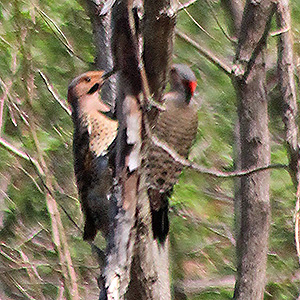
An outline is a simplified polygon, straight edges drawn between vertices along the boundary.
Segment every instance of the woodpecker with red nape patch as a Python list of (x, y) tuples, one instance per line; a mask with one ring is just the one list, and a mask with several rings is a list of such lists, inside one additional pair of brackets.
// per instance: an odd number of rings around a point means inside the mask
[[(164, 97), (165, 110), (160, 112), (157, 118), (157, 121), (153, 129), (153, 134), (157, 136), (159, 140), (163, 142), (181, 156), (187, 158), (192, 145), (197, 133), (198, 121), (197, 105), (191, 101), (197, 84), (195, 75), (188, 66), (180, 64), (176, 64), (172, 66), (170, 73), (170, 83), (171, 89)], [(169, 232), (168, 205), (168, 200), (172, 193), (174, 185), (178, 182), (179, 176), (182, 172), (183, 166), (174, 160), (171, 155), (158, 146), (151, 144), (149, 150), (147, 166), (148, 180), (149, 185), (148, 190), (152, 219), (153, 237), (163, 244)]]
[(118, 130), (118, 122), (112, 118), (112, 114), (109, 106), (102, 101), (99, 92), (106, 78), (103, 71), (90, 71), (79, 76), (72, 81), (68, 89), (68, 101), (72, 109), (72, 116), (74, 127), (73, 143), (74, 163), (74, 167), (81, 207), (85, 217), (85, 224), (84, 228), (83, 239), (93, 241), (99, 229), (107, 237), (109, 230), (109, 201), (108, 197), (112, 184), (112, 170), (111, 157), (112, 149)]

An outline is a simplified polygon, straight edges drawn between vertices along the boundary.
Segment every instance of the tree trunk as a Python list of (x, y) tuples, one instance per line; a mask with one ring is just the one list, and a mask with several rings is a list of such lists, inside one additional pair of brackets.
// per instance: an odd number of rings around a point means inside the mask
[[(222, 3), (230, 17), (227, 20), (228, 26), (231, 30), (231, 35), (237, 36), (240, 30), (243, 12), (242, 1), (238, 0), (222, 0)], [(241, 178), (234, 178), (234, 219), (235, 235), (236, 241), (240, 233), (238, 232), (241, 228)], [(241, 149), (240, 132), (240, 128), (239, 119), (237, 118), (235, 122), (234, 135), (234, 148), (233, 150), (234, 154), (233, 158), (234, 162), (235, 170), (240, 171), (241, 169)]]
[(233, 35), (235, 36), (239, 33), (242, 19), (243, 6), (243, 2), (240, 0), (221, 0), (222, 3), (228, 13), (230, 17), (231, 18), (228, 18), (227, 22), (229, 22), (229, 28), (230, 28)]
[[(270, 163), (270, 151), (268, 125), (267, 96), (265, 85), (265, 76), (264, 51), (266, 40), (270, 25), (270, 21), (274, 11), (271, 1), (266, 0), (262, 2), (247, 1), (242, 21), (236, 57), (236, 66), (234, 84), (238, 98), (239, 132), (241, 147), (241, 165), (242, 169), (265, 166)], [(264, 291), (270, 217), (269, 186), (269, 171), (264, 171), (246, 176), (241, 178), (241, 222), (237, 244), (237, 257), (238, 261), (237, 276), (234, 299), (263, 299)]]
[[(93, 32), (95, 48), (96, 48), (95, 63), (96, 69), (103, 70), (107, 72), (112, 70), (113, 66), (113, 62), (111, 50), (111, 46), (110, 42), (112, 33), (111, 30), (111, 10), (106, 11), (102, 14), (101, 5), (95, 1), (91, 0), (80, 0), (85, 7), (91, 21)], [(113, 106), (115, 105), (116, 93), (116, 81), (115, 77), (110, 77), (106, 83), (101, 90), (101, 95), (104, 100)]]
[(143, 34), (144, 38), (144, 48), (143, 57), (151, 94), (152, 92), (156, 100), (160, 101), (167, 82), (167, 74), (171, 63), (173, 48), (174, 32), (174, 28), (176, 20), (176, 10), (179, 2), (172, 0), (158, 0), (160, 1), (145, 0), (144, 5), (145, 9), (144, 26)]
[(289, 157), (291, 176), (294, 184), (297, 189), (300, 177), (300, 160), (299, 156), (298, 133), (297, 119), (298, 113), (296, 91), (296, 87), (294, 77), (295, 66), (293, 56), (293, 42), (291, 28), (291, 19), (288, 0), (279, 0), (277, 6), (277, 24), (280, 31), (283, 31), (279, 34), (278, 43), (278, 72), (279, 78), (278, 82), (280, 87), (282, 103), (282, 118), (285, 128), (285, 139)]
[[(145, 86), (148, 82), (141, 74), (147, 74), (151, 91), (156, 95), (156, 100), (160, 98), (166, 82), (171, 59), (175, 21), (175, 10), (171, 9), (170, 1), (145, 1), (144, 8), (140, 2), (136, 3), (134, 8), (131, 0), (117, 1), (109, 1), (113, 12), (106, 11), (106, 16), (98, 16), (93, 3), (89, 3), (90, 14), (92, 21), (97, 48), (97, 66), (104, 68), (110, 65), (110, 60), (99, 55), (101, 51), (109, 56), (110, 50), (107, 40), (111, 39), (111, 48), (114, 66), (118, 71), (116, 86), (116, 112), (119, 123), (119, 132), (116, 143), (116, 168), (114, 192), (111, 197), (112, 209), (112, 233), (109, 239), (107, 248), (106, 265), (99, 280), (99, 285), (101, 290), (99, 299), (151, 299), (170, 300), (170, 293), (168, 248), (168, 240), (163, 247), (153, 239), (149, 201), (147, 193), (143, 163), (146, 152), (145, 146), (147, 137), (143, 130), (145, 120), (142, 110), (146, 101)], [(139, 14), (145, 9), (145, 23), (141, 32), (139, 24)], [(107, 25), (106, 18), (111, 18), (111, 32)], [(143, 65), (142, 58), (147, 60), (145, 73), (143, 73)], [(158, 34), (152, 35), (155, 30)]]

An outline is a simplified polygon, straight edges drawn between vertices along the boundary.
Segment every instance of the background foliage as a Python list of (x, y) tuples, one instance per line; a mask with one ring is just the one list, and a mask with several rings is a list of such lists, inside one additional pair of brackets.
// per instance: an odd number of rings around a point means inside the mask
[[(0, 299), (72, 299), (67, 276), (61, 250), (57, 246), (53, 229), (55, 220), (61, 219), (66, 239), (67, 251), (71, 257), (77, 280), (79, 294), (82, 299), (96, 299), (98, 295), (96, 278), (99, 272), (98, 264), (87, 243), (82, 241), (80, 229), (83, 223), (74, 180), (72, 157), (72, 122), (67, 112), (54, 96), (65, 102), (68, 83), (79, 74), (93, 68), (94, 49), (90, 22), (83, 8), (77, 2), (68, 0), (56, 2), (34, 0), (30, 2), (18, 0), (10, 1), (3, 0), (0, 4), (0, 130), (1, 137), (0, 161)], [(171, 202), (171, 263), (173, 287), (177, 299), (181, 299), (180, 292), (184, 286), (189, 299), (231, 299), (233, 292), (235, 265), (234, 200), (234, 180), (215, 179), (187, 170), (182, 175)], [(206, 60), (190, 44), (176, 38), (174, 61), (189, 64), (197, 75), (198, 83), (196, 98), (199, 103), (199, 127), (197, 139), (190, 158), (204, 166), (227, 171), (234, 170), (234, 155), (235, 123), (237, 118), (235, 93), (229, 78)], [(299, 292), (300, 276), (294, 242), (293, 224), (294, 202), (294, 191), (289, 175), (285, 170), (273, 170), (271, 185), (272, 223), (268, 261), (268, 281), (265, 299), (297, 299)], [(194, 17), (198, 24), (183, 10), (179, 14), (177, 28), (186, 33), (200, 44), (228, 62), (232, 62), (235, 51), (234, 44), (235, 36), (231, 33), (229, 19), (220, 1), (196, 1), (187, 10)], [(270, 123), (272, 146), (272, 163), (287, 163), (287, 155), (283, 145), (283, 128), (276, 99), (277, 87), (274, 83), (276, 67), (276, 36), (270, 36), (267, 56)], [(299, 0), (293, 0), (291, 4), (293, 25), (295, 58), (298, 63), (299, 51), (300, 5)], [(60, 207), (54, 217), (49, 197), (55, 198)], [(208, 278), (217, 282), (201, 288)], [(48, 87), (43, 79), (41, 73), (48, 77)], [(103, 241), (98, 237), (95, 244), (102, 245)], [(232, 41), (224, 35), (223, 30), (230, 36)]]

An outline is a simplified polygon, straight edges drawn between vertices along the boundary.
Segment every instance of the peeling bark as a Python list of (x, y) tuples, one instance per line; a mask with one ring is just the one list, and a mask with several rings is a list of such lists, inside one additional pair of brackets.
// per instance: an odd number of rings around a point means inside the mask
[[(142, 108), (147, 100), (141, 92), (145, 90), (144, 83), (141, 77), (142, 40), (140, 35), (138, 20), (132, 11), (133, 5), (132, 0), (114, 2), (112, 14), (112, 48), (114, 67), (119, 70), (117, 78), (117, 93), (116, 112), (119, 123), (119, 132), (116, 143), (116, 168), (114, 192), (111, 198), (115, 205), (112, 211), (112, 220), (113, 226), (107, 249), (107, 262), (101, 277), (100, 284), (101, 288), (100, 299), (155, 299), (170, 300), (168, 249), (168, 243), (164, 247), (160, 245), (153, 239), (150, 212), (150, 208), (143, 167), (143, 158), (146, 154), (144, 129)], [(155, 65), (157, 74), (162, 74), (160, 84), (166, 81), (168, 63), (161, 65)], [(171, 53), (170, 50), (164, 57), (169, 63)], [(162, 9), (160, 2), (152, 2), (152, 8), (157, 5)], [(155, 88), (162, 91), (161, 84)], [(145, 14), (149, 9), (145, 4)], [(150, 43), (147, 47), (156, 48)], [(165, 36), (174, 36), (171, 32)], [(153, 52), (152, 62), (156, 57)], [(166, 42), (160, 40), (161, 45)], [(142, 7), (135, 9), (141, 11)], [(142, 5), (138, 1), (136, 5)], [(152, 43), (158, 42), (152, 39)], [(163, 35), (158, 38), (165, 38)]]

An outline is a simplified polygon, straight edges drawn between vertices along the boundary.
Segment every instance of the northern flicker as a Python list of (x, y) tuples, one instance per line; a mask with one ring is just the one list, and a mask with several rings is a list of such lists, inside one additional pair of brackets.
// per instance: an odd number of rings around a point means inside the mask
[(85, 217), (85, 222), (83, 240), (94, 240), (98, 230), (102, 231), (106, 237), (109, 229), (109, 201), (108, 196), (112, 183), (112, 171), (110, 163), (110, 158), (111, 148), (116, 137), (118, 128), (118, 122), (112, 118), (109, 106), (102, 101), (99, 92), (104, 81), (104, 71), (90, 71), (79, 76), (72, 81), (68, 89), (68, 101), (72, 109), (72, 116), (74, 127), (73, 143), (74, 163), (74, 167), (81, 207)]
[[(171, 68), (170, 75), (170, 92), (164, 95), (165, 110), (160, 112), (158, 116), (157, 121), (153, 129), (153, 133), (163, 142), (178, 153), (182, 157), (187, 158), (191, 147), (197, 133), (198, 121), (197, 107), (191, 100), (197, 84), (195, 75), (189, 67), (185, 65), (177, 64)], [(182, 172), (183, 166), (177, 162), (165, 151), (161, 148), (152, 144), (149, 150), (147, 169), (149, 186), (148, 190), (152, 219), (153, 236), (163, 244), (168, 234), (169, 229), (168, 210), (168, 199), (171, 195), (174, 185), (178, 182), (179, 176)]]

